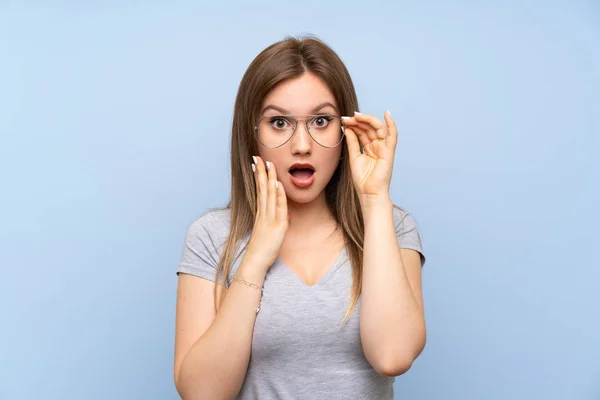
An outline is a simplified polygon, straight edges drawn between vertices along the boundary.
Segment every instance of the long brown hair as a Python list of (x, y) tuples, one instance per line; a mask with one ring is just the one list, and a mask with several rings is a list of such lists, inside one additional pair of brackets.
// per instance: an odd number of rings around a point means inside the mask
[[(231, 227), (226, 245), (218, 264), (216, 280), (226, 287), (225, 281), (236, 259), (235, 254), (243, 238), (252, 230), (257, 208), (255, 184), (249, 161), (254, 154), (258, 154), (258, 142), (253, 129), (259, 115), (261, 105), (267, 93), (279, 83), (285, 80), (298, 77), (307, 71), (321, 77), (333, 94), (342, 115), (350, 115), (359, 110), (356, 92), (349, 73), (338, 55), (321, 40), (313, 36), (303, 37), (288, 37), (264, 49), (252, 62), (242, 78), (235, 102), (232, 129), (231, 154), (231, 198), (226, 208), (231, 209)], [(352, 270), (353, 284), (349, 305), (342, 324), (349, 319), (360, 295), (362, 283), (364, 224), (357, 193), (353, 185), (346, 145), (342, 143), (342, 159), (325, 189), (327, 205), (343, 233)], [(226, 291), (218, 291), (215, 284), (215, 312), (223, 299)]]

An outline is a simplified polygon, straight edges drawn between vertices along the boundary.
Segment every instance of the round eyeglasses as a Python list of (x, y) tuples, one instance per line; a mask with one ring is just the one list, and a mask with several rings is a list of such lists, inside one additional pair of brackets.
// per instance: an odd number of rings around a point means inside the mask
[[(294, 136), (298, 123), (303, 120), (294, 118), (295, 115), (275, 115), (262, 117), (254, 128), (260, 143), (264, 146), (270, 148), (276, 148), (281, 146), (288, 142)], [(324, 114), (319, 115), (310, 115), (304, 119), (306, 128), (309, 135), (316, 143), (323, 147), (330, 148), (336, 147), (343, 141), (344, 135), (344, 128), (340, 117), (334, 115)]]

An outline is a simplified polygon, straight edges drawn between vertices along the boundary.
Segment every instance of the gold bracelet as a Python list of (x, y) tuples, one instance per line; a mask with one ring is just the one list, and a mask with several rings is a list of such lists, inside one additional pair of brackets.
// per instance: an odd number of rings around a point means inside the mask
[(264, 291), (264, 288), (262, 288), (257, 285), (247, 281), (234, 275), (232, 279), (233, 280), (237, 281), (247, 286), (248, 286), (259, 289), (261, 292), (261, 296), (258, 308), (256, 310), (256, 314), (258, 314), (262, 306), (262, 295)]

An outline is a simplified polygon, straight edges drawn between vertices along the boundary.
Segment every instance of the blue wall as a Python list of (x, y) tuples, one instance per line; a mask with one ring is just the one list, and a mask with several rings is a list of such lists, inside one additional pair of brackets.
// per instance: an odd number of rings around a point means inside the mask
[(236, 90), (244, 70), (259, 51), (288, 34), (314, 33), (331, 45), (345, 61), (355, 81), (362, 111), (380, 116), (389, 107), (401, 130), (392, 187), (394, 200), (416, 216), (429, 260), (423, 272), (428, 330), (428, 347), (407, 374), (396, 380), (398, 399), (600, 399), (600, 264), (598, 255), (600, 187), (600, 4), (596, 2), (451, 2), (318, 2), (313, 0), (300, 3), (202, 4), (198, 2), (76, 2), (0, 3), (0, 318), (0, 399), (175, 399), (172, 377), (176, 268), (187, 226), (207, 209), (228, 201), (229, 129)]

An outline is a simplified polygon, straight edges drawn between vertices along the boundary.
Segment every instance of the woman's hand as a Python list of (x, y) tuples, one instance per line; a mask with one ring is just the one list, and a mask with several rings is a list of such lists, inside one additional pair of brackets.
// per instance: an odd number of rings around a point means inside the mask
[[(395, 124), (387, 110), (384, 115), (385, 123), (373, 116), (366, 114), (357, 113), (352, 117), (342, 117), (345, 128), (345, 132), (353, 181), (362, 203), (377, 199), (389, 199), (389, 189), (391, 181), (394, 158), (398, 135)], [(365, 152), (361, 153), (359, 138)]]
[(269, 169), (260, 157), (256, 156), (254, 160), (253, 167), (257, 196), (257, 210), (254, 225), (247, 249), (244, 257), (251, 260), (251, 264), (259, 265), (267, 271), (278, 257), (280, 249), (288, 229), (289, 219), (286, 194), (282, 183), (277, 181), (277, 176), (275, 165), (267, 161)]

